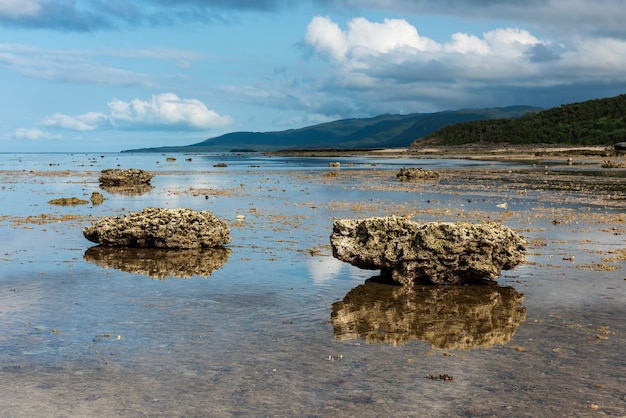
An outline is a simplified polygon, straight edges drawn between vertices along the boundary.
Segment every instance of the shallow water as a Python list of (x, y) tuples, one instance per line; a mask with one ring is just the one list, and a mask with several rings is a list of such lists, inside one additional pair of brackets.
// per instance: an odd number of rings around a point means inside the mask
[[(614, 179), (624, 174), (619, 169), (591, 187), (557, 165), (538, 175), (532, 166), (459, 160), (269, 157), (257, 154), (175, 155), (176, 162), (154, 154), (0, 154), (0, 415), (5, 416), (517, 416), (626, 416), (626, 344), (625, 191)], [(332, 258), (329, 243), (333, 218), (403, 215), (418, 221), (498, 220), (520, 232), (528, 241), (527, 262), (476, 293), (425, 288), (411, 295), (370, 281), (378, 272), (357, 269)], [(230, 224), (233, 240), (225, 253), (171, 254), (93, 249), (80, 230), (95, 219), (149, 206), (210, 210)], [(97, 179), (102, 168), (142, 168), (155, 173), (151, 189), (136, 192), (100, 190)], [(439, 182), (399, 183), (394, 175), (403, 165), (442, 170)], [(96, 190), (107, 198), (102, 205), (54, 206), (47, 203), (51, 199), (74, 196), (86, 200)], [(508, 172), (524, 171), (525, 183)], [(341, 169), (328, 168), (329, 161), (341, 161)], [(561, 187), (565, 182), (582, 187)]]

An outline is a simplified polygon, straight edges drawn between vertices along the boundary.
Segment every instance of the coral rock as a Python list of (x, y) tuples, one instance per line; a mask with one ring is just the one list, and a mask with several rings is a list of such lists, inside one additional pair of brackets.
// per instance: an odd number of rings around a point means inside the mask
[(136, 185), (149, 184), (150, 180), (152, 179), (153, 175), (143, 170), (137, 169), (106, 169), (101, 171), (101, 174), (99, 180), (102, 185), (109, 186)]
[(360, 220), (335, 220), (332, 234), (330, 238), (334, 257), (363, 269), (381, 270), (381, 275), (401, 284), (410, 285), (417, 283), (448, 284), (472, 283), (484, 279), (496, 279), (501, 275), (501, 271), (512, 269), (524, 260), (525, 240), (510, 228), (494, 222), (482, 224), (439, 222), (420, 224), (400, 217), (382, 217)]
[(436, 180), (440, 177), (438, 172), (434, 171), (427, 170), (420, 168), (401, 168), (399, 172), (395, 175), (401, 181), (427, 180)]
[(102, 218), (92, 225), (84, 228), (83, 233), (88, 240), (106, 246), (140, 247), (151, 248), (199, 248), (220, 246), (231, 242), (230, 231), (226, 223), (208, 211), (195, 211), (188, 209), (171, 209), (147, 208), (137, 212), (132, 212), (123, 216)]

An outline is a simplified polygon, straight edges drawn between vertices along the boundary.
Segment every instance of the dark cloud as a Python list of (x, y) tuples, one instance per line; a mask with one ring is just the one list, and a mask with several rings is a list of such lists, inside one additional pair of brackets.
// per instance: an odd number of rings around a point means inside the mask
[(0, 11), (0, 24), (8, 27), (39, 28), (68, 31), (90, 31), (126, 28), (140, 26), (165, 26), (180, 23), (216, 21), (228, 21), (227, 14), (234, 11), (251, 11), (270, 12), (297, 5), (297, 0), (153, 0), (129, 1), (87, 0), (82, 2), (47, 0), (34, 0), (31, 4), (37, 4), (37, 10), (30, 13), (15, 11)]
[(39, 4), (39, 10), (36, 12), (20, 14), (16, 16), (6, 15), (0, 15), (0, 24), (9, 27), (42, 28), (71, 31), (86, 31), (112, 28), (115, 24), (118, 18), (112, 13), (101, 8), (99, 4), (94, 3), (93, 7), (87, 9), (79, 8), (75, 2), (62, 2), (46, 1)]
[[(550, 31), (568, 34), (584, 34), (603, 35), (626, 38), (626, 8), (623, 0), (604, 0), (600, 2), (593, 0), (528, 0), (522, 1), (500, 0), (442, 0), (438, 1), (426, 0), (390, 0), (383, 2), (376, 0), (336, 0), (332, 3), (349, 7), (374, 9), (404, 14), (427, 15), (435, 15), (486, 20), (503, 20), (525, 22), (534, 26), (540, 26)], [(328, 2), (323, 0), (319, 2)]]
[(145, 3), (152, 4), (156, 4), (173, 9), (182, 7), (194, 7), (202, 9), (244, 10), (259, 11), (272, 11), (277, 10), (283, 7), (298, 4), (296, 0), (178, 0), (174, 2), (171, 0), (145, 0)]
[(518, 105), (527, 105), (548, 108), (556, 107), (565, 104), (607, 97), (612, 97), (626, 92), (626, 83), (595, 83), (568, 83), (550, 86), (526, 86), (499, 84), (477, 87), (463, 87), (450, 83), (432, 84), (420, 86), (391, 86), (386, 94), (370, 91), (345, 91), (341, 101), (341, 107), (337, 107), (337, 97), (328, 97), (327, 101), (319, 101), (314, 109), (307, 109), (308, 111), (336, 118), (365, 117), (388, 113), (392, 114), (425, 113), (466, 108), (485, 108)]
[(555, 48), (551, 48), (543, 44), (538, 44), (529, 48), (525, 53), (529, 60), (534, 63), (543, 63), (551, 61), (555, 61), (559, 59), (561, 51)]
[(158, 0), (115, 1), (105, 0), (64, 1), (50, 0), (28, 0), (30, 4), (36, 4), (40, 7), (38, 13), (28, 14), (13, 14), (0, 12), (0, 25), (12, 27), (39, 28), (72, 31), (102, 30), (147, 25), (171, 25), (177, 23), (217, 21), (230, 21), (233, 12), (272, 12), (300, 7), (307, 3), (331, 10), (351, 10), (352, 15), (368, 9), (404, 15), (435, 15), (486, 20), (507, 20), (525, 22), (556, 32), (567, 34), (583, 33), (626, 38), (626, 10), (623, 0), (603, 0), (600, 5), (596, 0), (528, 0), (524, 1), (496, 0), (478, 0), (474, 1), (460, 0), (388, 0), (383, 2), (378, 0)]

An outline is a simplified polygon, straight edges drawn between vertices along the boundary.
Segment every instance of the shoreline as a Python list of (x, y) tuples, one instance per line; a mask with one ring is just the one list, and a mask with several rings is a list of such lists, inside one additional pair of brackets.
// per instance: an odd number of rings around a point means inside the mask
[(575, 158), (591, 163), (601, 163), (609, 158), (626, 159), (625, 153), (616, 151), (613, 147), (605, 146), (551, 146), (547, 145), (537, 146), (509, 146), (498, 144), (498, 146), (472, 145), (466, 146), (431, 146), (419, 148), (397, 148), (358, 150), (352, 149), (348, 150), (334, 149), (288, 150), (263, 153), (268, 155), (322, 157), (364, 156), (388, 158), (441, 159), (469, 159), (503, 161), (526, 160), (546, 160)]

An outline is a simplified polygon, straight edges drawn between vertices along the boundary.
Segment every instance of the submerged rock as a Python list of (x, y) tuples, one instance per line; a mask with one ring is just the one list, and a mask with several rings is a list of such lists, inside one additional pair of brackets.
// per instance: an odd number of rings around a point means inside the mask
[(454, 285), (446, 286), (421, 286), (409, 289), (404, 287), (385, 284), (371, 279), (348, 292), (341, 302), (333, 303), (331, 317), (335, 337), (340, 340), (360, 338), (369, 343), (403, 344), (413, 339), (417, 339), (427, 342), (434, 348), (466, 350), (479, 347), (488, 347), (509, 342), (520, 324), (526, 321), (526, 309), (521, 306), (525, 295), (518, 293), (512, 286), (502, 287), (492, 282), (473, 286)]
[(83, 229), (83, 234), (88, 240), (105, 246), (159, 248), (192, 248), (215, 247), (231, 242), (230, 230), (225, 222), (208, 211), (199, 212), (189, 209), (173, 209), (147, 208), (140, 211), (117, 217), (103, 217), (95, 223)]
[(435, 171), (426, 170), (422, 168), (401, 168), (399, 172), (395, 176), (401, 181), (426, 180), (435, 180), (440, 178), (439, 173)]
[(153, 176), (152, 174), (140, 169), (106, 169), (101, 171), (101, 174), (99, 178), (101, 185), (108, 186), (140, 185), (150, 184), (149, 183)]
[(65, 198), (60, 198), (51, 200), (47, 203), (54, 205), (67, 206), (81, 205), (90, 203), (86, 200), (81, 199), (74, 197), (69, 198), (63, 197)]
[(360, 220), (335, 220), (332, 234), (330, 239), (334, 257), (363, 269), (380, 270), (382, 275), (398, 283), (409, 286), (416, 283), (453, 284), (471, 283), (484, 279), (496, 279), (501, 275), (501, 271), (512, 269), (524, 260), (525, 240), (511, 229), (496, 222), (482, 224), (439, 222), (420, 224), (400, 217), (379, 217)]

